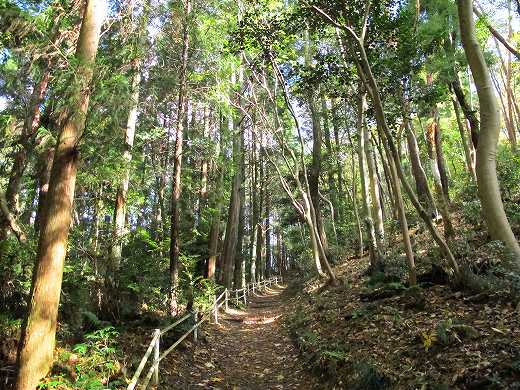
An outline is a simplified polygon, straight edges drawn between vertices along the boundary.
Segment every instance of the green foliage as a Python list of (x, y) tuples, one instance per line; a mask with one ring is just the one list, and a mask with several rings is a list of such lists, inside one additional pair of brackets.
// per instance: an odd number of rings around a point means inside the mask
[(351, 315), (352, 317), (352, 319), (357, 319), (362, 318), (368, 315), (370, 312), (367, 306), (362, 306), (352, 311)]
[(25, 310), (26, 306), (26, 297), (30, 289), (32, 267), (36, 249), (36, 242), (32, 241), (28, 242), (28, 244), (21, 247), (14, 236), (10, 236), (5, 240), (0, 242), (0, 251), (1, 255), (0, 262), (0, 312), (9, 313), (16, 317), (20, 317)]
[(19, 330), (21, 326), (21, 319), (12, 319), (9, 315), (1, 313), (0, 316), (0, 339), (7, 339), (12, 337), (16, 337)]
[(311, 319), (311, 318), (308, 311), (304, 309), (303, 305), (299, 305), (294, 312), (289, 318), (289, 322), (292, 329), (300, 329), (304, 327), (308, 324)]
[(356, 362), (354, 365), (354, 374), (352, 380), (351, 388), (357, 390), (372, 390), (385, 389), (390, 387), (390, 382), (388, 378), (373, 364), (366, 362)]
[(438, 340), (441, 344), (446, 346), (451, 344), (455, 342), (461, 342), (461, 340), (465, 338), (470, 339), (474, 339), (479, 337), (479, 334), (477, 330), (471, 326), (460, 323), (460, 321), (455, 320), (451, 319), (444, 320), (438, 323), (435, 329), (435, 335), (431, 336), (432, 342)]
[(108, 326), (87, 334), (84, 337), (84, 342), (76, 344), (70, 352), (65, 350), (61, 351), (59, 355), (59, 359), (53, 370), (54, 374), (46, 381), (39, 386), (43, 389), (48, 388), (61, 388), (60, 386), (72, 387), (76, 389), (92, 390), (111, 389), (115, 389), (126, 383), (119, 377), (121, 366), (119, 362), (120, 357), (117, 347), (117, 340), (119, 333), (113, 326)]

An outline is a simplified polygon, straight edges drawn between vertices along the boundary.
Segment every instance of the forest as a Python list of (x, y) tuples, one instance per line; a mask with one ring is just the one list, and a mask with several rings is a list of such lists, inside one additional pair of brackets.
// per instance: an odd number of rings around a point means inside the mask
[(0, 389), (199, 389), (520, 389), (520, 102), (520, 0), (0, 0)]

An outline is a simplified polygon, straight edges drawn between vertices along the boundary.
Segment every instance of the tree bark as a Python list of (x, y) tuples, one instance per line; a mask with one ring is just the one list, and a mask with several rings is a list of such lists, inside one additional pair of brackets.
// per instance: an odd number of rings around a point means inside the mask
[(384, 248), (384, 228), (383, 215), (381, 206), (379, 186), (377, 182), (376, 163), (375, 154), (374, 154), (367, 125), (364, 123), (363, 128), (364, 138), (363, 136), (364, 145), (364, 149), (366, 156), (367, 169), (368, 173), (368, 180), (370, 195), (370, 207), (372, 218), (374, 225), (374, 231), (378, 248)]
[(358, 142), (358, 147), (359, 167), (361, 186), (361, 193), (363, 201), (363, 213), (368, 239), (370, 259), (370, 272), (378, 272), (382, 270), (382, 265), (374, 225), (371, 209), (371, 193), (369, 187), (369, 175), (367, 171), (367, 152), (365, 148), (367, 143), (365, 139), (367, 133), (364, 128), (365, 126), (366, 98), (366, 93), (361, 91), (362, 87), (360, 85), (357, 106), (358, 115), (357, 118)]
[(79, 65), (75, 73), (75, 82), (68, 115), (59, 133), (49, 186), (46, 210), (41, 226), (37, 260), (34, 269), (27, 317), (24, 322), (18, 352), (17, 390), (30, 390), (36, 387), (39, 380), (47, 374), (52, 364), (64, 262), (67, 249), (68, 235), (70, 227), (78, 161), (78, 144), (82, 135), (89, 103), (93, 67), (99, 42), (100, 32), (105, 12), (105, 2), (101, 0), (89, 0), (86, 5), (76, 51), (76, 56)]
[[(335, 151), (335, 158), (337, 175), (338, 191), (338, 203), (340, 203), (339, 199), (344, 199), (344, 191), (343, 189), (344, 183), (341, 150), (341, 146), (339, 134), (339, 120), (337, 111), (338, 109), (337, 103), (334, 99), (332, 102), (332, 122), (334, 135)], [(343, 207), (338, 207), (338, 218), (340, 222), (344, 222)]]
[[(243, 248), (243, 244), (245, 231), (245, 186), (244, 182), (245, 176), (245, 164), (244, 159), (245, 155), (245, 151), (241, 149), (241, 162), (240, 166), (242, 183), (241, 183), (239, 192), (240, 200), (239, 220), (238, 227), (236, 247), (235, 251), (236, 253), (235, 257), (234, 278), (233, 284), (235, 289), (240, 289), (245, 287), (245, 256)], [(243, 139), (244, 133), (242, 130), (241, 136)], [(242, 146), (244, 145), (244, 141), (242, 138)]]
[(449, 202), (443, 189), (441, 173), (439, 167), (443, 164), (439, 164), (439, 154), (437, 147), (439, 142), (438, 140), (439, 136), (438, 134), (440, 125), (439, 114), (436, 105), (432, 110), (432, 121), (427, 129), (427, 135), (428, 155), (430, 162), (430, 166), (432, 173), (436, 198), (437, 203), (443, 220), (444, 228), (444, 233), (446, 238), (452, 238), (454, 235), (454, 231), (449, 210)]
[(512, 230), (504, 210), (496, 170), (496, 151), (500, 130), (500, 119), (499, 108), (495, 97), (490, 74), (481, 49), (476, 37), (473, 13), (472, 0), (458, 0), (457, 2), (462, 44), (477, 88), (481, 112), (481, 127), (476, 159), (476, 167), (478, 194), (481, 201), (484, 216), (489, 232), (493, 239), (503, 241), (515, 257), (517, 265), (520, 265), (520, 246)]
[[(140, 91), (141, 73), (142, 57), (134, 58), (132, 70), (133, 74), (131, 83), (130, 108), (128, 115), (124, 136), (123, 166), (123, 176), (118, 186), (116, 196), (114, 208), (114, 220), (112, 230), (112, 239), (110, 247), (110, 258), (106, 280), (109, 296), (114, 296), (117, 290), (118, 285), (124, 237), (125, 233), (125, 224), (127, 216), (127, 198), (130, 180), (132, 153), (136, 129)], [(145, 34), (148, 22), (148, 15), (150, 6), (149, 1), (145, 4), (138, 29), (138, 44), (137, 51), (144, 52)]]
[(181, 185), (182, 156), (183, 150), (184, 121), (186, 116), (187, 86), (187, 73), (189, 42), (189, 19), (191, 11), (191, 0), (184, 0), (183, 42), (181, 56), (181, 66), (179, 74), (179, 90), (177, 106), (177, 123), (175, 132), (176, 136), (174, 152), (173, 180), (172, 184), (171, 207), (170, 255), (170, 277), (169, 300), (169, 311), (171, 316), (176, 316), (179, 310), (178, 305), (177, 293), (178, 285), (178, 278), (180, 263), (179, 259), (180, 251), (179, 234), (180, 226), (180, 207)]
[(474, 148), (477, 148), (480, 130), (480, 123), (477, 117), (475, 112), (467, 101), (457, 72), (454, 70), (455, 77), (451, 84), (451, 86), (459, 103), (465, 117), (469, 124), (471, 132), (471, 140)]
[(317, 226), (319, 237), (324, 250), (328, 258), (329, 248), (328, 241), (321, 212), (319, 190), (319, 182), (321, 171), (321, 160), (322, 138), (322, 130), (318, 112), (316, 108), (313, 96), (310, 93), (307, 99), (311, 115), (313, 139), (312, 161), (308, 179), (310, 196), (315, 213), (315, 218)]
[(454, 110), (456, 118), (458, 128), (465, 156), (466, 165), (466, 169), (469, 174), (474, 182), (476, 183), (476, 175), (474, 161), (470, 147), (471, 147), (471, 141), (468, 142), (466, 135), (465, 127), (460, 114), (460, 107), (458, 101), (454, 98), (452, 98), (452, 103)]
[[(271, 221), (271, 196), (267, 188), (265, 195), (265, 250), (266, 254), (265, 259), (265, 270), (267, 278), (271, 276), (272, 268), (272, 260), (271, 233), (272, 228)], [(269, 183), (269, 170), (266, 166), (266, 173), (265, 171), (266, 179), (266, 183)]]
[(395, 202), (400, 223), (403, 240), (403, 245), (404, 247), (408, 265), (409, 283), (411, 287), (417, 284), (417, 276), (414, 255), (410, 240), (408, 224), (400, 185), (395, 163), (390, 154), (387, 140), (381, 136), (382, 143), (388, 160), (391, 177), (391, 183), (393, 187), (393, 192), (396, 198)]
[(428, 184), (427, 178), (421, 163), (415, 132), (407, 119), (405, 119), (405, 128), (411, 166), (416, 188), (417, 195), (419, 200), (422, 205), (432, 216), (436, 215), (436, 208)]
[[(215, 156), (216, 160), (214, 167), (214, 175), (216, 174), (218, 178), (214, 187), (209, 195), (210, 197), (210, 203), (212, 208), (210, 221), (210, 225), (208, 249), (209, 255), (208, 259), (207, 278), (215, 281), (216, 262), (217, 263), (219, 239), (220, 235), (220, 223), (222, 210), (224, 178), (224, 169), (221, 165), (220, 160), (220, 152), (222, 146), (218, 148), (219, 154)], [(223, 130), (222, 121), (219, 120), (221, 138), (222, 140)]]
[(252, 216), (250, 220), (250, 271), (250, 280), (253, 284), (257, 281), (256, 272), (256, 266), (255, 255), (257, 228), (258, 230), (259, 211), (258, 190), (259, 192), (258, 181), (258, 163), (257, 158), (255, 137), (254, 132), (252, 133), (253, 140), (251, 148), (251, 156), (250, 169), (251, 173), (250, 186), (250, 202), (252, 210)]
[(38, 177), (38, 204), (34, 224), (35, 231), (39, 233), (39, 228), (42, 223), (41, 219), (44, 213), (49, 184), (54, 156), (54, 147), (49, 147), (43, 154), (40, 159), (40, 167)]
[(334, 167), (332, 163), (334, 159), (333, 147), (332, 146), (330, 129), (329, 112), (324, 94), (320, 93), (321, 107), (321, 113), (323, 120), (324, 137), (326, 149), (326, 156), (325, 160), (326, 164), (327, 178), (330, 196), (330, 200), (334, 209), (334, 213), (331, 215), (333, 223), (340, 221), (338, 213), (340, 209), (338, 199), (338, 192), (334, 178)]

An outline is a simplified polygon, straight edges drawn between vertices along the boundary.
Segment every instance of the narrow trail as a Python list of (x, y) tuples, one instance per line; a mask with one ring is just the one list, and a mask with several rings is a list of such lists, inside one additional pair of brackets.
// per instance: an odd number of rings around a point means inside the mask
[(167, 357), (161, 368), (162, 377), (160, 388), (177, 389), (227, 389), (238, 390), (261, 389), (319, 389), (320, 385), (316, 378), (306, 371), (298, 357), (298, 353), (282, 323), (282, 317), (286, 309), (286, 299), (288, 294), (284, 287), (273, 286), (259, 296), (250, 296), (249, 306), (242, 310), (231, 309), (226, 313), (221, 312), (218, 325), (208, 323), (204, 328), (201, 340), (197, 345), (189, 344), (184, 349)]

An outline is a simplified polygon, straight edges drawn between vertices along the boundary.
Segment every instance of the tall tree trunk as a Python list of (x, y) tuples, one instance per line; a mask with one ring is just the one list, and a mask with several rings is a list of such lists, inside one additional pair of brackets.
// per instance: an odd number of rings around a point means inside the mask
[[(347, 187), (347, 192), (349, 196), (352, 203), (352, 206), (356, 223), (356, 227), (358, 239), (358, 254), (360, 258), (363, 257), (364, 251), (363, 229), (362, 226), (359, 209), (357, 197), (358, 193), (356, 167), (354, 155), (353, 151), (351, 158), (351, 172), (352, 194)], [(362, 184), (362, 194), (363, 192), (363, 182)]]
[[(434, 134), (434, 138), (436, 157), (438, 169), (441, 181), (442, 190), (445, 198), (449, 207), (450, 202), (449, 191), (449, 183), (446, 165), (442, 143), (442, 139), (440, 123), (440, 119), (437, 118), (437, 123), (436, 130)], [(436, 117), (438, 118), (438, 112)]]
[[(337, 285), (338, 281), (328, 261), (327, 254), (321, 239), (317, 223), (316, 214), (316, 209), (313, 204), (311, 197), (311, 187), (305, 162), (304, 153), (305, 148), (301, 126), (293, 106), (291, 102), (284, 77), (274, 58), (271, 56), (271, 62), (275, 75), (276, 80), (280, 81), (282, 85), (284, 101), (288, 109), (295, 124), (298, 136), (299, 150), (298, 158), (293, 151), (289, 149), (288, 151), (291, 155), (291, 159), (295, 162), (295, 171), (292, 171), (291, 175), (297, 186), (298, 192), (302, 199), (302, 203), (298, 202), (295, 198), (287, 184), (287, 182), (276, 164), (271, 164), (276, 170), (281, 183), (286, 193), (289, 197), (293, 205), (309, 226), (314, 259), (318, 273), (322, 274), (320, 263), (322, 263), (329, 278), (329, 282), (333, 285)], [(303, 185), (300, 179), (300, 172), (303, 179)]]
[(416, 188), (418, 199), (423, 207), (433, 216), (436, 215), (436, 210), (434, 201), (429, 188), (427, 178), (421, 163), (420, 156), (414, 129), (407, 118), (405, 120), (405, 128), (408, 148), (411, 166)]
[(481, 126), (476, 161), (476, 168), (478, 192), (481, 201), (484, 217), (490, 234), (493, 238), (504, 242), (516, 258), (516, 262), (520, 265), (520, 246), (512, 231), (503, 206), (496, 170), (496, 151), (500, 130), (500, 115), (489, 71), (476, 36), (472, 10), (472, 0), (458, 0), (457, 4), (461, 34), (461, 38), (466, 56), (471, 69), (478, 94), (481, 112)]
[(170, 255), (170, 278), (169, 301), (169, 309), (170, 315), (175, 316), (178, 314), (178, 301), (177, 297), (178, 277), (180, 264), (179, 260), (180, 248), (179, 238), (180, 222), (181, 171), (182, 165), (184, 122), (186, 115), (187, 85), (187, 73), (189, 42), (189, 21), (191, 10), (191, 0), (184, 0), (183, 40), (181, 58), (181, 66), (179, 74), (179, 90), (177, 106), (177, 123), (175, 132), (176, 136), (174, 152), (173, 180), (172, 184), (171, 207)]
[(258, 226), (259, 215), (258, 186), (258, 163), (256, 155), (256, 146), (254, 132), (252, 132), (253, 141), (251, 147), (250, 170), (251, 179), (250, 180), (250, 203), (252, 210), (252, 216), (250, 220), (250, 271), (250, 278), (252, 283), (256, 283), (256, 263), (255, 259), (256, 237)]
[[(20, 211), (19, 199), (23, 175), (26, 169), (29, 156), (32, 152), (35, 136), (40, 124), (40, 107), (43, 101), (47, 89), (50, 76), (50, 65), (48, 64), (41, 77), (39, 82), (35, 85), (29, 101), (28, 113), (25, 118), (19, 147), (15, 155), (9, 178), (5, 195), (7, 203), (8, 209), (16, 219)], [(9, 230), (9, 224), (7, 220), (0, 215), (0, 241), (5, 239)]]
[[(132, 151), (134, 143), (137, 121), (140, 90), (142, 57), (139, 57), (134, 60), (132, 69), (133, 75), (131, 84), (130, 109), (128, 114), (126, 127), (124, 135), (124, 141), (123, 162), (124, 166), (122, 179), (118, 186), (116, 196), (114, 208), (114, 220), (112, 230), (112, 239), (110, 247), (110, 258), (106, 281), (110, 296), (115, 296), (117, 291), (121, 260), (122, 256), (123, 240), (125, 233), (125, 223), (127, 216), (127, 196), (129, 187), (132, 156)], [(150, 5), (150, 0), (145, 3), (138, 30), (138, 47), (136, 48), (138, 52), (144, 52), (145, 34), (148, 22), (148, 16)]]
[(259, 186), (258, 213), (258, 217), (259, 217), (256, 229), (256, 246), (255, 261), (256, 265), (257, 281), (261, 281), (263, 278), (263, 270), (262, 266), (263, 262), (264, 244), (263, 236), (264, 230), (264, 223), (262, 218), (264, 207), (264, 201), (266, 189), (265, 188), (266, 181), (264, 175), (264, 155), (265, 151), (263, 149), (263, 137), (261, 137), (260, 144), (260, 150), (258, 163), (259, 167), (259, 173), (258, 178)]
[[(221, 165), (220, 161), (220, 152), (222, 145), (218, 150), (219, 153), (215, 157), (214, 172), (214, 177), (216, 177), (216, 182), (210, 194), (210, 203), (211, 211), (208, 249), (209, 255), (208, 259), (207, 278), (215, 281), (215, 273), (218, 254), (218, 249), (220, 233), (220, 223), (222, 210), (224, 178), (224, 169)], [(222, 141), (223, 130), (222, 121), (219, 120), (221, 139)]]
[(333, 153), (334, 155), (332, 146), (329, 119), (329, 112), (326, 101), (325, 97), (322, 92), (320, 95), (321, 105), (321, 113), (323, 120), (324, 137), (326, 148), (326, 167), (328, 184), (330, 196), (330, 200), (333, 206), (334, 210), (332, 217), (333, 222), (339, 221), (338, 214), (338, 210), (340, 209), (338, 199), (338, 191), (336, 187), (336, 183), (334, 179), (334, 167), (332, 163), (333, 159), (334, 161)]
[(397, 173), (395, 163), (390, 154), (389, 148), (386, 139), (382, 137), (381, 140), (388, 160), (391, 176), (391, 183), (393, 187), (393, 192), (396, 198), (395, 203), (397, 207), (397, 211), (401, 227), (404, 247), (408, 265), (409, 283), (411, 287), (417, 284), (417, 278), (414, 255), (410, 239), (408, 226), (401, 189), (401, 187)]
[(374, 225), (374, 231), (378, 248), (384, 248), (384, 228), (383, 215), (381, 206), (379, 186), (377, 182), (376, 163), (375, 154), (374, 154), (367, 125), (364, 122), (363, 129), (363, 133), (364, 149), (366, 157), (366, 164), (368, 172), (368, 179), (370, 198), (370, 207), (372, 218)]
[[(338, 188), (338, 198), (343, 200), (344, 196), (344, 192), (343, 187), (344, 183), (342, 163), (341, 152), (341, 145), (339, 135), (339, 129), (338, 106), (335, 100), (333, 100), (332, 105), (332, 121), (334, 136), (335, 150), (335, 154), (334, 159), (336, 163), (337, 178)], [(338, 207), (338, 218), (340, 222), (344, 221), (343, 211), (343, 207)], [(340, 203), (339, 199), (337, 203)]]
[[(513, 112), (513, 103), (514, 99), (512, 87), (512, 80), (513, 76), (512, 67), (512, 57), (511, 52), (507, 52), (506, 79), (506, 85), (505, 85), (507, 101), (507, 115), (509, 119), (508, 133), (513, 153), (517, 153), (517, 138)], [(508, 0), (508, 40), (511, 41), (513, 33), (512, 26), (511, 1), (512, 0)]]
[(46, 209), (41, 225), (37, 259), (34, 269), (27, 316), (24, 322), (18, 352), (17, 390), (30, 390), (36, 387), (39, 380), (47, 374), (52, 364), (64, 262), (67, 249), (68, 235), (70, 227), (78, 161), (78, 144), (82, 135), (89, 103), (93, 68), (106, 6), (103, 0), (89, 0), (86, 5), (76, 51), (78, 67), (75, 72), (73, 90), (69, 108), (69, 114), (59, 133), (47, 196)]
[(207, 276), (210, 279), (215, 280), (215, 272), (218, 253), (218, 248), (220, 233), (220, 222), (222, 207), (222, 198), (224, 173), (222, 167), (219, 167), (218, 183), (213, 190), (212, 201), (213, 212), (211, 218), (211, 223), (209, 235), (209, 252)]
[[(239, 217), (241, 205), (241, 197), (240, 193), (243, 181), (242, 176), (243, 150), (244, 135), (242, 127), (236, 128), (232, 115), (228, 120), (230, 134), (232, 134), (233, 142), (233, 161), (234, 173), (232, 182), (231, 196), (228, 211), (228, 216), (222, 257), (223, 259), (223, 276), (224, 286), (229, 289), (232, 289), (233, 285), (234, 265), (236, 253), (237, 239), (238, 239)], [(234, 73), (232, 79), (232, 85), (236, 81)], [(241, 75), (238, 79), (242, 80)], [(238, 130), (238, 134), (234, 133)]]
[(371, 68), (364, 45), (364, 40), (361, 39), (350, 30), (344, 29), (349, 36), (351, 45), (355, 44), (357, 49), (359, 49), (359, 58), (355, 59), (357, 69), (363, 82), (371, 95), (378, 127), (382, 134), (386, 138), (397, 172), (397, 174), (407, 194), (416, 210), (425, 223), (433, 238), (439, 246), (442, 253), (446, 257), (456, 279), (460, 280), (460, 270), (457, 262), (445, 240), (441, 236), (433, 224), (431, 218), (421, 205), (407, 181), (401, 166), (398, 151), (393, 140), (391, 131), (386, 120), (386, 115), (384, 110), (378, 85)]
[(465, 117), (469, 124), (471, 132), (471, 140), (474, 148), (477, 148), (478, 144), (478, 140), (480, 131), (480, 123), (475, 112), (472, 108), (470, 103), (466, 99), (458, 73), (454, 70), (455, 77), (451, 84), (451, 85)]
[(466, 169), (470, 175), (473, 181), (476, 183), (476, 176), (474, 160), (472, 156), (471, 145), (472, 147), (471, 141), (468, 142), (465, 129), (464, 123), (461, 118), (460, 111), (460, 106), (458, 102), (455, 98), (452, 98), (452, 103), (454, 110), (456, 118), (458, 128), (465, 156), (466, 165)]
[(35, 218), (34, 224), (35, 232), (39, 232), (39, 228), (42, 223), (41, 219), (43, 215), (45, 207), (51, 173), (52, 165), (54, 157), (54, 147), (49, 147), (42, 155), (40, 159), (40, 164), (38, 184), (39, 188), (38, 191), (38, 205)]
[(370, 259), (370, 272), (376, 272), (381, 271), (382, 267), (381, 258), (377, 241), (371, 208), (371, 195), (369, 181), (369, 175), (367, 171), (367, 153), (366, 148), (367, 142), (365, 138), (369, 133), (364, 129), (365, 125), (366, 99), (366, 93), (361, 91), (362, 87), (360, 84), (359, 91), (357, 114), (358, 148), (359, 166), (361, 185), (361, 193), (363, 201), (363, 213), (368, 239)]
[[(242, 183), (241, 183), (239, 192), (240, 200), (240, 207), (238, 221), (239, 219), (237, 236), (235, 262), (233, 281), (235, 289), (240, 289), (245, 287), (245, 262), (246, 260), (243, 248), (243, 244), (245, 231), (245, 186), (244, 182), (245, 174), (245, 163), (243, 160), (245, 156), (245, 151), (241, 150), (241, 162), (240, 166)], [(244, 133), (242, 130), (241, 136), (243, 139)], [(244, 145), (244, 141), (242, 138), (242, 145)]]
[(430, 162), (430, 166), (432, 173), (436, 198), (437, 203), (443, 220), (445, 237), (450, 238), (454, 236), (454, 231), (449, 210), (449, 204), (442, 187), (442, 179), (439, 168), (439, 155), (437, 148), (438, 143), (437, 140), (439, 136), (437, 134), (439, 130), (439, 114), (437, 109), (435, 106), (432, 111), (432, 121), (427, 129), (427, 136), (428, 154)]
[[(266, 250), (265, 263), (266, 276), (269, 277), (271, 276), (272, 268), (272, 258), (271, 235), (272, 226), (271, 223), (271, 195), (268, 189), (265, 194), (265, 246)], [(266, 182), (269, 183), (269, 171), (267, 168), (265, 173), (266, 177)]]
[[(209, 194), (208, 193), (208, 160), (207, 151), (205, 151), (200, 164), (200, 186), (198, 207), (197, 218), (198, 223), (200, 224), (202, 220), (202, 211), (206, 207)], [(203, 113), (204, 126), (203, 135), (203, 139), (205, 143), (209, 142), (211, 122), (210, 124), (211, 110), (205, 105)]]
[(315, 213), (315, 217), (320, 240), (324, 250), (328, 257), (329, 248), (328, 247), (328, 241), (325, 229), (320, 205), (319, 186), (319, 182), (321, 171), (321, 159), (322, 137), (322, 130), (318, 112), (316, 108), (313, 96), (310, 93), (307, 99), (311, 115), (313, 138), (312, 161), (308, 179), (310, 195)]

